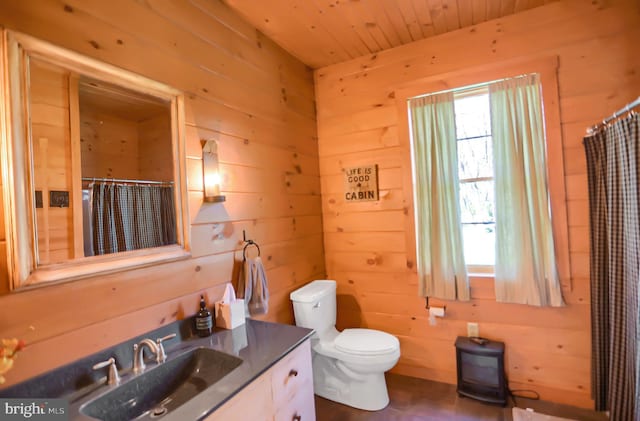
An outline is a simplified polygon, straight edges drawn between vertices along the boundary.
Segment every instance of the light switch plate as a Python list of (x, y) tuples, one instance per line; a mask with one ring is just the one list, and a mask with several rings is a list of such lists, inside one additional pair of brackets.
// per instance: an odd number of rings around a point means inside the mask
[(479, 327), (478, 323), (470, 322), (468, 323), (467, 324), (467, 336), (470, 337), (479, 337)]

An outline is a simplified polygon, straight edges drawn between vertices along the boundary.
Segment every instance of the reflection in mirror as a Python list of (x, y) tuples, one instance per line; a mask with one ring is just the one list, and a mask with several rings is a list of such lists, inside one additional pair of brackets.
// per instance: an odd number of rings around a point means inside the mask
[(36, 230), (38, 249), (38, 266), (65, 262), (79, 258), (176, 244), (176, 215), (174, 202), (171, 112), (171, 102), (73, 72), (33, 57), (29, 62), (29, 90), (34, 183), (34, 194), (42, 197), (42, 207), (36, 208)]

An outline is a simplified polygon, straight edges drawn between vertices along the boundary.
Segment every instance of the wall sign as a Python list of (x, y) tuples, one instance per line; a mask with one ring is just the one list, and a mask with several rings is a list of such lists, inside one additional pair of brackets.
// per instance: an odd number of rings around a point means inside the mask
[(368, 165), (370, 166), (353, 167), (344, 169), (345, 175), (345, 199), (347, 202), (368, 201), (377, 201), (378, 199), (377, 165)]

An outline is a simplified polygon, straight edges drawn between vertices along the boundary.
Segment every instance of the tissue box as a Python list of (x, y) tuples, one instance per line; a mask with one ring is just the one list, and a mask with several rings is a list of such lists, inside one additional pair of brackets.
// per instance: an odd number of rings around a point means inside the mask
[(243, 299), (237, 299), (229, 302), (221, 301), (215, 303), (215, 322), (217, 327), (228, 329), (232, 329), (245, 323), (245, 307)]

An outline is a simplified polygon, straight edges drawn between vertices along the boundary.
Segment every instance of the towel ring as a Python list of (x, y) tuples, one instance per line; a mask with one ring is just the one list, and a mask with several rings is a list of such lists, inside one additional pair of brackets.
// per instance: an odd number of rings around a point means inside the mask
[(257, 243), (256, 243), (252, 240), (248, 240), (246, 245), (244, 246), (243, 251), (243, 260), (246, 260), (246, 249), (250, 246), (252, 245), (256, 247), (258, 252), (258, 256), (259, 258), (261, 254), (260, 249)]

